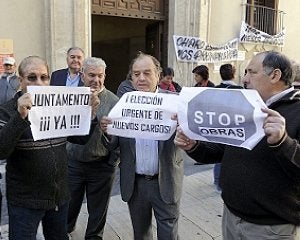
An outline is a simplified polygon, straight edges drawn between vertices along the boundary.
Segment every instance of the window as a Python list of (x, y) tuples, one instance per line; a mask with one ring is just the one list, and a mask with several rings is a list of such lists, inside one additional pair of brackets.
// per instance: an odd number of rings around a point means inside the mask
[(267, 33), (271, 35), (275, 35), (283, 30), (283, 22), (284, 12), (277, 9), (277, 0), (247, 0), (246, 9), (246, 23), (247, 23), (252, 26), (259, 30)]

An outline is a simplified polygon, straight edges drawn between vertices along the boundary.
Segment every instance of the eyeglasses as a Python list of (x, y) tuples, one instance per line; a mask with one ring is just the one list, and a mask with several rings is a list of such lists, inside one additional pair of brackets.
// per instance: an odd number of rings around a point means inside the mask
[(39, 77), (37, 75), (33, 74), (28, 74), (30, 75), (26, 76), (23, 77), (28, 79), (28, 81), (32, 82), (36, 82), (38, 78), (42, 79), (40, 80), (44, 82), (45, 82), (50, 80), (50, 76), (48, 75), (42, 75)]

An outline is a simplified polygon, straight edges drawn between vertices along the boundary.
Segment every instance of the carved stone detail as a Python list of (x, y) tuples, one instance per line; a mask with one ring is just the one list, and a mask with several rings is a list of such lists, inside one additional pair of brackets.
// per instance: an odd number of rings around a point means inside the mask
[(94, 14), (114, 16), (118, 16), (136, 18), (154, 19), (161, 20), (165, 19), (164, 4), (163, 5), (164, 0), (92, 0), (92, 13)]

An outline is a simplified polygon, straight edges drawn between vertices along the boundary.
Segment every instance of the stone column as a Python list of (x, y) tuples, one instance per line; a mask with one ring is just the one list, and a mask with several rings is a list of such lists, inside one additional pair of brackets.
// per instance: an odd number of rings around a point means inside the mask
[(199, 37), (206, 42), (209, 34), (208, 30), (210, 13), (210, 0), (175, 0), (173, 1), (169, 1), (169, 22), (168, 61), (168, 65), (174, 68), (175, 72), (175, 81), (179, 82), (182, 86), (192, 86), (195, 84), (193, 78), (192, 69), (198, 64), (182, 62), (177, 61), (176, 56), (173, 40), (173, 34), (178, 35)]
[(45, 34), (47, 35), (46, 40), (46, 58), (49, 63), (51, 71), (66, 67), (66, 53), (69, 48), (73, 46), (81, 47), (85, 52), (85, 56), (89, 56), (91, 51), (91, 0), (78, 0), (74, 1), (66, 0), (45, 0), (46, 18), (46, 25)]

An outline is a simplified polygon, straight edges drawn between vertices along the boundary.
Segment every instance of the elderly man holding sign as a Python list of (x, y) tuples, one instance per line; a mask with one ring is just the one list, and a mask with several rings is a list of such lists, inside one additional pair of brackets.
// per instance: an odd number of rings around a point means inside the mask
[[(0, 111), (0, 159), (7, 158), (7, 192), (9, 223), (9, 239), (35, 239), (36, 234), (39, 223), (42, 222), (45, 239), (59, 240), (68, 239), (66, 226), (69, 195), (67, 183), (67, 158), (66, 145), (67, 141), (71, 141), (75, 143), (85, 144), (91, 136), (50, 138), (37, 141), (33, 141), (32, 132), (30, 128), (31, 122), (27, 119), (31, 108), (33, 108), (32, 97), (27, 91), (27, 86), (48, 86), (50, 81), (48, 65), (42, 58), (35, 56), (31, 56), (24, 59), (19, 66), (19, 78), (22, 91), (18, 92), (12, 100), (1, 106)], [(95, 111), (99, 103), (98, 97), (92, 95), (91, 100), (93, 118), (95, 116)], [(98, 121), (94, 118), (91, 130), (93, 130)]]
[[(174, 240), (178, 239), (178, 230), (179, 204), (181, 195), (183, 175), (183, 162), (178, 153), (173, 141), (174, 139), (174, 134), (168, 140), (159, 140), (147, 139), (140, 137), (133, 138), (112, 136), (107, 134), (102, 137), (104, 143), (108, 149), (113, 149), (120, 146), (121, 194), (124, 201), (128, 202), (129, 209), (134, 231), (134, 240), (153, 240), (152, 225), (152, 209), (157, 220), (157, 240)], [(130, 68), (132, 83), (136, 90), (146, 92), (156, 93), (161, 69), (158, 61), (152, 56), (141, 53), (132, 61)], [(101, 129), (107, 132), (107, 125), (112, 123), (112, 119), (105, 117), (101, 119)], [(146, 97), (138, 97), (134, 99), (153, 99), (145, 93)]]
[(261, 109), (266, 115), (262, 127), (264, 131), (264, 136), (252, 150), (230, 145), (225, 145), (208, 142), (191, 140), (186, 135), (179, 126), (174, 143), (186, 151), (194, 160), (206, 163), (222, 162), (221, 176), (220, 181), (222, 189), (222, 197), (224, 201), (223, 228), (223, 240), (243, 239), (252, 240), (274, 239), (279, 240), (295, 240), (300, 238), (300, 129), (300, 94), (291, 87), (293, 73), (290, 61), (279, 52), (261, 52), (253, 57), (246, 69), (246, 74), (243, 81), (246, 87), (256, 89), (267, 106)]
[[(76, 222), (79, 215), (84, 196), (86, 195), (89, 216), (85, 235), (85, 239), (103, 239), (104, 228), (106, 221), (107, 211), (117, 163), (118, 159), (118, 152), (114, 151), (108, 151), (103, 145), (101, 141), (101, 132), (97, 126), (88, 142), (84, 145), (72, 144), (68, 144), (67, 148), (68, 156), (68, 178), (69, 186), (71, 193), (71, 199), (69, 204), (68, 219), (68, 232), (70, 233), (75, 230)], [(94, 57), (87, 57), (83, 63), (83, 72), (82, 77), (85, 86), (89, 87), (96, 92), (101, 104), (97, 110), (97, 116), (99, 120), (108, 113), (118, 100), (118, 97), (105, 88), (106, 64), (103, 59)]]

